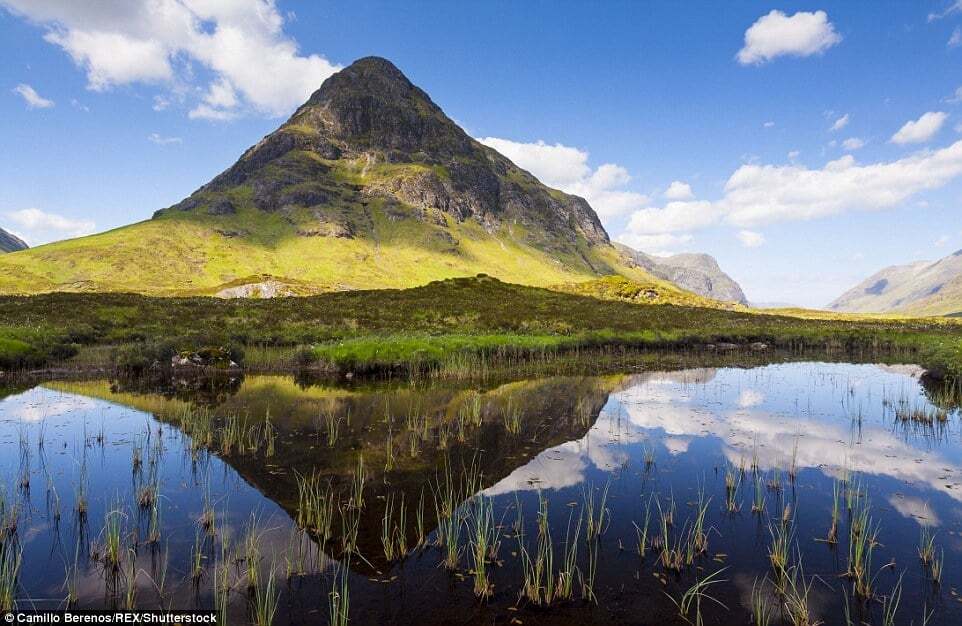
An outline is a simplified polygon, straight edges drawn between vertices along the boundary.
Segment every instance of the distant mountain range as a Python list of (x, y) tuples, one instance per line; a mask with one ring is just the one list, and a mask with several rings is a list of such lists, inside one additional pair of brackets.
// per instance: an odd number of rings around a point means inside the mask
[(0, 228), (0, 253), (7, 253), (27, 249), (28, 245), (24, 241), (12, 234)]
[(660, 260), (612, 243), (595, 212), (584, 199), (548, 187), (499, 153), (471, 138), (388, 60), (368, 56), (330, 77), (284, 124), (249, 149), (233, 165), (179, 203), (156, 212), (152, 219), (88, 237), (54, 243), (0, 258), (0, 293), (32, 293), (52, 291), (126, 291), (159, 295), (264, 296), (306, 294), (335, 290), (408, 287), (444, 278), (485, 273), (509, 282), (540, 286), (567, 284), (615, 274), (645, 284), (682, 288), (714, 299), (745, 302), (740, 288), (706, 255), (683, 255)]
[(899, 313), (913, 315), (949, 315), (962, 313), (962, 249), (936, 261), (921, 261), (903, 265), (888, 267), (876, 273), (843, 294), (829, 305), (831, 310), (851, 312)]

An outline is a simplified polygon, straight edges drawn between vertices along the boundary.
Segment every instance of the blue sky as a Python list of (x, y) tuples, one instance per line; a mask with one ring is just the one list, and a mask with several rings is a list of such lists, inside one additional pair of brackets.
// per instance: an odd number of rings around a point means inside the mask
[(916, 3), (790, 2), (779, 3), (655, 2), (330, 3), (253, 0), (177, 0), (78, 2), (67, 0), (0, 0), (0, 128), (8, 146), (0, 154), (0, 224), (35, 244), (129, 224), (181, 199), (234, 161), (242, 151), (269, 132), (331, 72), (361, 56), (380, 55), (390, 59), (472, 135), (498, 148), (549, 183), (586, 196), (602, 216), (611, 236), (650, 252), (704, 251), (713, 254), (753, 301), (822, 305), (881, 266), (946, 255), (962, 245), (962, 105), (962, 5), (949, 0)]

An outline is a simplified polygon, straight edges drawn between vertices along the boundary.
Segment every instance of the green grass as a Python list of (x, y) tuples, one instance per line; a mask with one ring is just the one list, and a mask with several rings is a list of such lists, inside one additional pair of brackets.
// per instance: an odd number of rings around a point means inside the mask
[(170, 352), (228, 345), (263, 361), (246, 362), (251, 369), (299, 364), (343, 371), (413, 370), (440, 366), (474, 373), (496, 362), (515, 363), (601, 350), (669, 349), (680, 352), (710, 344), (763, 342), (774, 348), (832, 350), (861, 360), (887, 355), (931, 368), (937, 374), (958, 377), (962, 372), (962, 324), (946, 318), (902, 319), (792, 316), (666, 304), (644, 305), (505, 283), (489, 277), (448, 279), (409, 289), (338, 292), (308, 297), (265, 300), (226, 300), (206, 297), (158, 298), (127, 294), (45, 294), (27, 297), (0, 297), (0, 367), (33, 366), (41, 362), (89, 367), (164, 358)]

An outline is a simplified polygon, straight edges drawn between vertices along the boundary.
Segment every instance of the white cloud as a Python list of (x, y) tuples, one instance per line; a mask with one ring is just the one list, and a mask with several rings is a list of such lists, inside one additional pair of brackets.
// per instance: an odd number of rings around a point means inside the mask
[(799, 12), (789, 16), (779, 10), (773, 10), (750, 26), (744, 34), (744, 47), (737, 53), (737, 61), (743, 65), (761, 64), (783, 55), (805, 57), (821, 53), (840, 42), (842, 38), (837, 32), (824, 11), (808, 12)]
[(871, 211), (896, 207), (919, 192), (940, 187), (962, 175), (962, 139), (949, 146), (935, 151), (924, 150), (895, 161), (859, 164), (851, 154), (829, 162), (819, 169), (811, 169), (799, 164), (776, 165), (746, 164), (739, 167), (726, 181), (723, 198), (715, 201), (668, 202), (664, 207), (647, 207), (634, 212), (629, 220), (627, 232), (636, 235), (670, 234), (677, 237), (714, 225), (726, 224), (741, 228), (749, 228), (768, 223), (821, 218), (857, 210)]
[(840, 117), (835, 120), (830, 129), (832, 132), (837, 131), (842, 129), (847, 126), (850, 120), (850, 115), (847, 113)]
[(793, 161), (797, 159), (800, 155), (800, 151), (798, 150), (793, 150), (787, 153), (787, 158), (791, 161)]
[(749, 408), (761, 405), (765, 399), (765, 395), (757, 390), (751, 389), (746, 389), (740, 392), (737, 402), (737, 405), (742, 408)]
[(933, 137), (941, 128), (948, 117), (948, 114), (943, 112), (927, 112), (921, 116), (918, 120), (909, 121), (897, 132), (891, 137), (890, 142), (898, 144), (919, 143), (927, 141)]
[(861, 138), (855, 137), (850, 138), (846, 139), (842, 142), (842, 146), (845, 150), (850, 151), (855, 151), (860, 149), (864, 147), (865, 143)]
[(229, 121), (237, 117), (237, 113), (233, 111), (214, 108), (202, 102), (188, 112), (189, 119), (201, 119), (211, 121)]
[(763, 123), (763, 127), (766, 128), (771, 128), (775, 126), (775, 122), (773, 121), (767, 121)]
[(165, 82), (172, 79), (173, 71), (163, 45), (157, 41), (137, 39), (122, 33), (110, 32), (88, 32), (80, 30), (60, 30), (47, 33), (44, 39), (63, 48), (71, 57), (75, 63), (83, 68), (87, 74), (88, 86), (93, 91), (104, 91), (115, 85), (137, 82)]
[(962, 11), (962, 0), (954, 0), (942, 13), (929, 13), (927, 20), (930, 22), (942, 19), (954, 13)]
[(634, 234), (656, 234), (671, 233), (697, 229), (709, 226), (719, 221), (722, 216), (719, 211), (720, 207), (716, 204), (708, 201), (674, 201), (668, 203), (662, 208), (649, 207), (634, 212), (629, 220), (627, 231)]
[(762, 246), (765, 242), (764, 236), (759, 232), (748, 230), (741, 230), (737, 233), (737, 237), (743, 247), (750, 248), (754, 248)]
[(689, 200), (694, 198), (694, 194), (689, 184), (677, 180), (672, 182), (663, 194), (664, 197), (669, 200)]
[[(3, 5), (48, 29), (44, 39), (63, 49), (86, 72), (89, 89), (101, 91), (120, 85), (139, 83), (160, 84), (177, 92), (197, 84), (195, 65), (199, 65), (213, 75), (204, 89), (203, 103), (208, 109), (223, 112), (241, 105), (270, 116), (284, 115), (300, 104), (329, 76), (340, 68), (317, 54), (301, 55), (295, 41), (283, 32), (285, 19), (272, 0), (142, 0), (84, 3), (67, 0), (0, 0)], [(155, 108), (164, 109), (170, 101), (161, 95), (161, 100), (155, 100)], [(202, 109), (199, 117), (213, 118)]]
[(956, 27), (953, 31), (947, 43), (947, 47), (957, 47), (962, 46), (962, 28)]
[(178, 137), (171, 137), (163, 136), (158, 133), (151, 133), (148, 137), (149, 141), (158, 145), (163, 145), (178, 144), (182, 143), (182, 138)]
[(155, 95), (153, 99), (153, 103), (152, 107), (154, 111), (163, 111), (169, 108), (171, 103), (169, 99), (163, 96), (159, 95)]
[(650, 201), (647, 195), (623, 189), (631, 179), (627, 171), (621, 165), (606, 163), (593, 170), (588, 164), (589, 154), (585, 151), (557, 143), (552, 145), (541, 141), (527, 143), (492, 137), (485, 137), (477, 140), (501, 153), (548, 185), (585, 198), (602, 219), (624, 215), (644, 206)]
[(946, 245), (952, 238), (948, 235), (942, 235), (936, 239), (934, 243), (934, 247), (942, 247)]
[(54, 101), (45, 98), (39, 95), (34, 88), (27, 84), (20, 83), (11, 91), (21, 96), (26, 103), (28, 108), (32, 109), (39, 108), (43, 109), (55, 106)]
[(948, 97), (943, 100), (944, 102), (953, 104), (957, 103), (962, 102), (962, 87), (957, 87), (954, 92), (952, 96)]
[(77, 237), (90, 234), (95, 230), (95, 222), (88, 220), (78, 220), (55, 214), (47, 213), (36, 208), (30, 208), (5, 213), (5, 217), (18, 226), (19, 236), (32, 245), (36, 245), (62, 239)]
[(624, 232), (616, 236), (616, 240), (628, 246), (655, 256), (666, 256), (676, 253), (692, 242), (693, 236), (686, 233), (678, 235), (667, 233), (648, 235), (629, 232)]

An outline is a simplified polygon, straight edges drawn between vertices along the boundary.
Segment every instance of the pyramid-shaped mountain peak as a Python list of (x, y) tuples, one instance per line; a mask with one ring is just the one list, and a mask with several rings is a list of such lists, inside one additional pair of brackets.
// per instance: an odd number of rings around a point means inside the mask
[(584, 247), (608, 243), (608, 236), (594, 211), (583, 199), (549, 188), (494, 150), (475, 141), (388, 60), (366, 56), (332, 76), (283, 125), (244, 153), (234, 165), (177, 205), (157, 213), (162, 217), (188, 211), (220, 216), (233, 215), (246, 207), (281, 215), (293, 225), (300, 236), (375, 237), (375, 214), (384, 214), (395, 224), (411, 219), (441, 230), (437, 237), (454, 239), (449, 228), (468, 221), (479, 225), (491, 235), (502, 236), (513, 227), (525, 244), (590, 273), (605, 271), (604, 264), (595, 264), (583, 254)]

